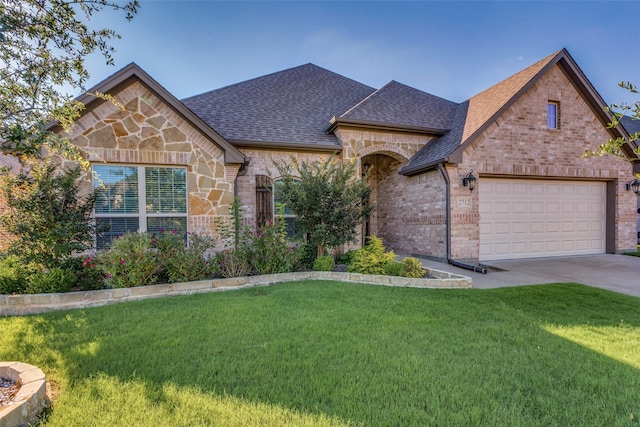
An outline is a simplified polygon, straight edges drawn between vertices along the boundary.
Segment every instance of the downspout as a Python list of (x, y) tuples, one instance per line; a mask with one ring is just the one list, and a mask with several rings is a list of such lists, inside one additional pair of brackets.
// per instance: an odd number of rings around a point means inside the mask
[(486, 268), (465, 263), (452, 259), (451, 254), (451, 201), (450, 180), (446, 169), (442, 163), (438, 163), (438, 168), (442, 175), (446, 185), (445, 195), (446, 193), (446, 255), (448, 263), (454, 266), (481, 273), (486, 275), (487, 271)]

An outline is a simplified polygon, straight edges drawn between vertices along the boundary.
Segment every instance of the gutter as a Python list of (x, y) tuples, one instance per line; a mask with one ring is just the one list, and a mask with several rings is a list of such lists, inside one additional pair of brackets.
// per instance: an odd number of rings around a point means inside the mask
[(465, 263), (452, 259), (451, 254), (451, 215), (450, 211), (451, 207), (450, 186), (450, 180), (447, 172), (442, 163), (437, 165), (439, 171), (440, 171), (446, 184), (446, 254), (447, 262), (452, 265), (461, 268), (469, 270), (483, 274), (487, 274), (487, 271), (485, 267), (477, 266)]

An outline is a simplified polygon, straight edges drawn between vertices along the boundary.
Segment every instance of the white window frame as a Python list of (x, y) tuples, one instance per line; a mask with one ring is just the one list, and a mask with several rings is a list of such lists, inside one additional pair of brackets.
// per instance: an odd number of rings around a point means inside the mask
[[(189, 191), (187, 187), (188, 183), (187, 175), (188, 171), (186, 167), (182, 166), (158, 165), (147, 165), (125, 164), (107, 163), (109, 164), (92, 164), (93, 189), (103, 184), (99, 181), (99, 177), (94, 168), (95, 166), (118, 167), (126, 167), (137, 168), (138, 213), (96, 213), (95, 208), (93, 214), (94, 218), (138, 218), (138, 232), (148, 232), (147, 219), (155, 217), (162, 218), (185, 218), (187, 227), (187, 231), (189, 227), (188, 202)], [(185, 213), (175, 213), (167, 212), (153, 213), (147, 212), (146, 179), (146, 168), (181, 169), (185, 171)]]

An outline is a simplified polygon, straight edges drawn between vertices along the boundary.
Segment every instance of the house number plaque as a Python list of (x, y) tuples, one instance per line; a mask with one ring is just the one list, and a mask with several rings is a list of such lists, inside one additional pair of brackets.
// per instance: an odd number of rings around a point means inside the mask
[(461, 207), (470, 207), (471, 205), (471, 198), (459, 198), (458, 201), (458, 206)]

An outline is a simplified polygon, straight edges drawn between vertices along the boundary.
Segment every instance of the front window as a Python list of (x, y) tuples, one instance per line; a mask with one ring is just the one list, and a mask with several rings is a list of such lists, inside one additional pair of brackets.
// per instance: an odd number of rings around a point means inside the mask
[(97, 226), (108, 231), (97, 237), (96, 246), (98, 250), (107, 248), (112, 240), (127, 232), (158, 232), (163, 229), (187, 232), (187, 208), (186, 169), (179, 167), (132, 166), (116, 165), (93, 165), (94, 179), (94, 188), (103, 186), (103, 191), (97, 201), (94, 209)]
[(274, 183), (274, 195), (273, 199), (274, 205), (274, 215), (276, 218), (280, 218), (285, 221), (287, 234), (290, 238), (294, 237), (297, 231), (295, 223), (297, 217), (284, 202), (283, 187), (283, 180), (276, 180)]

